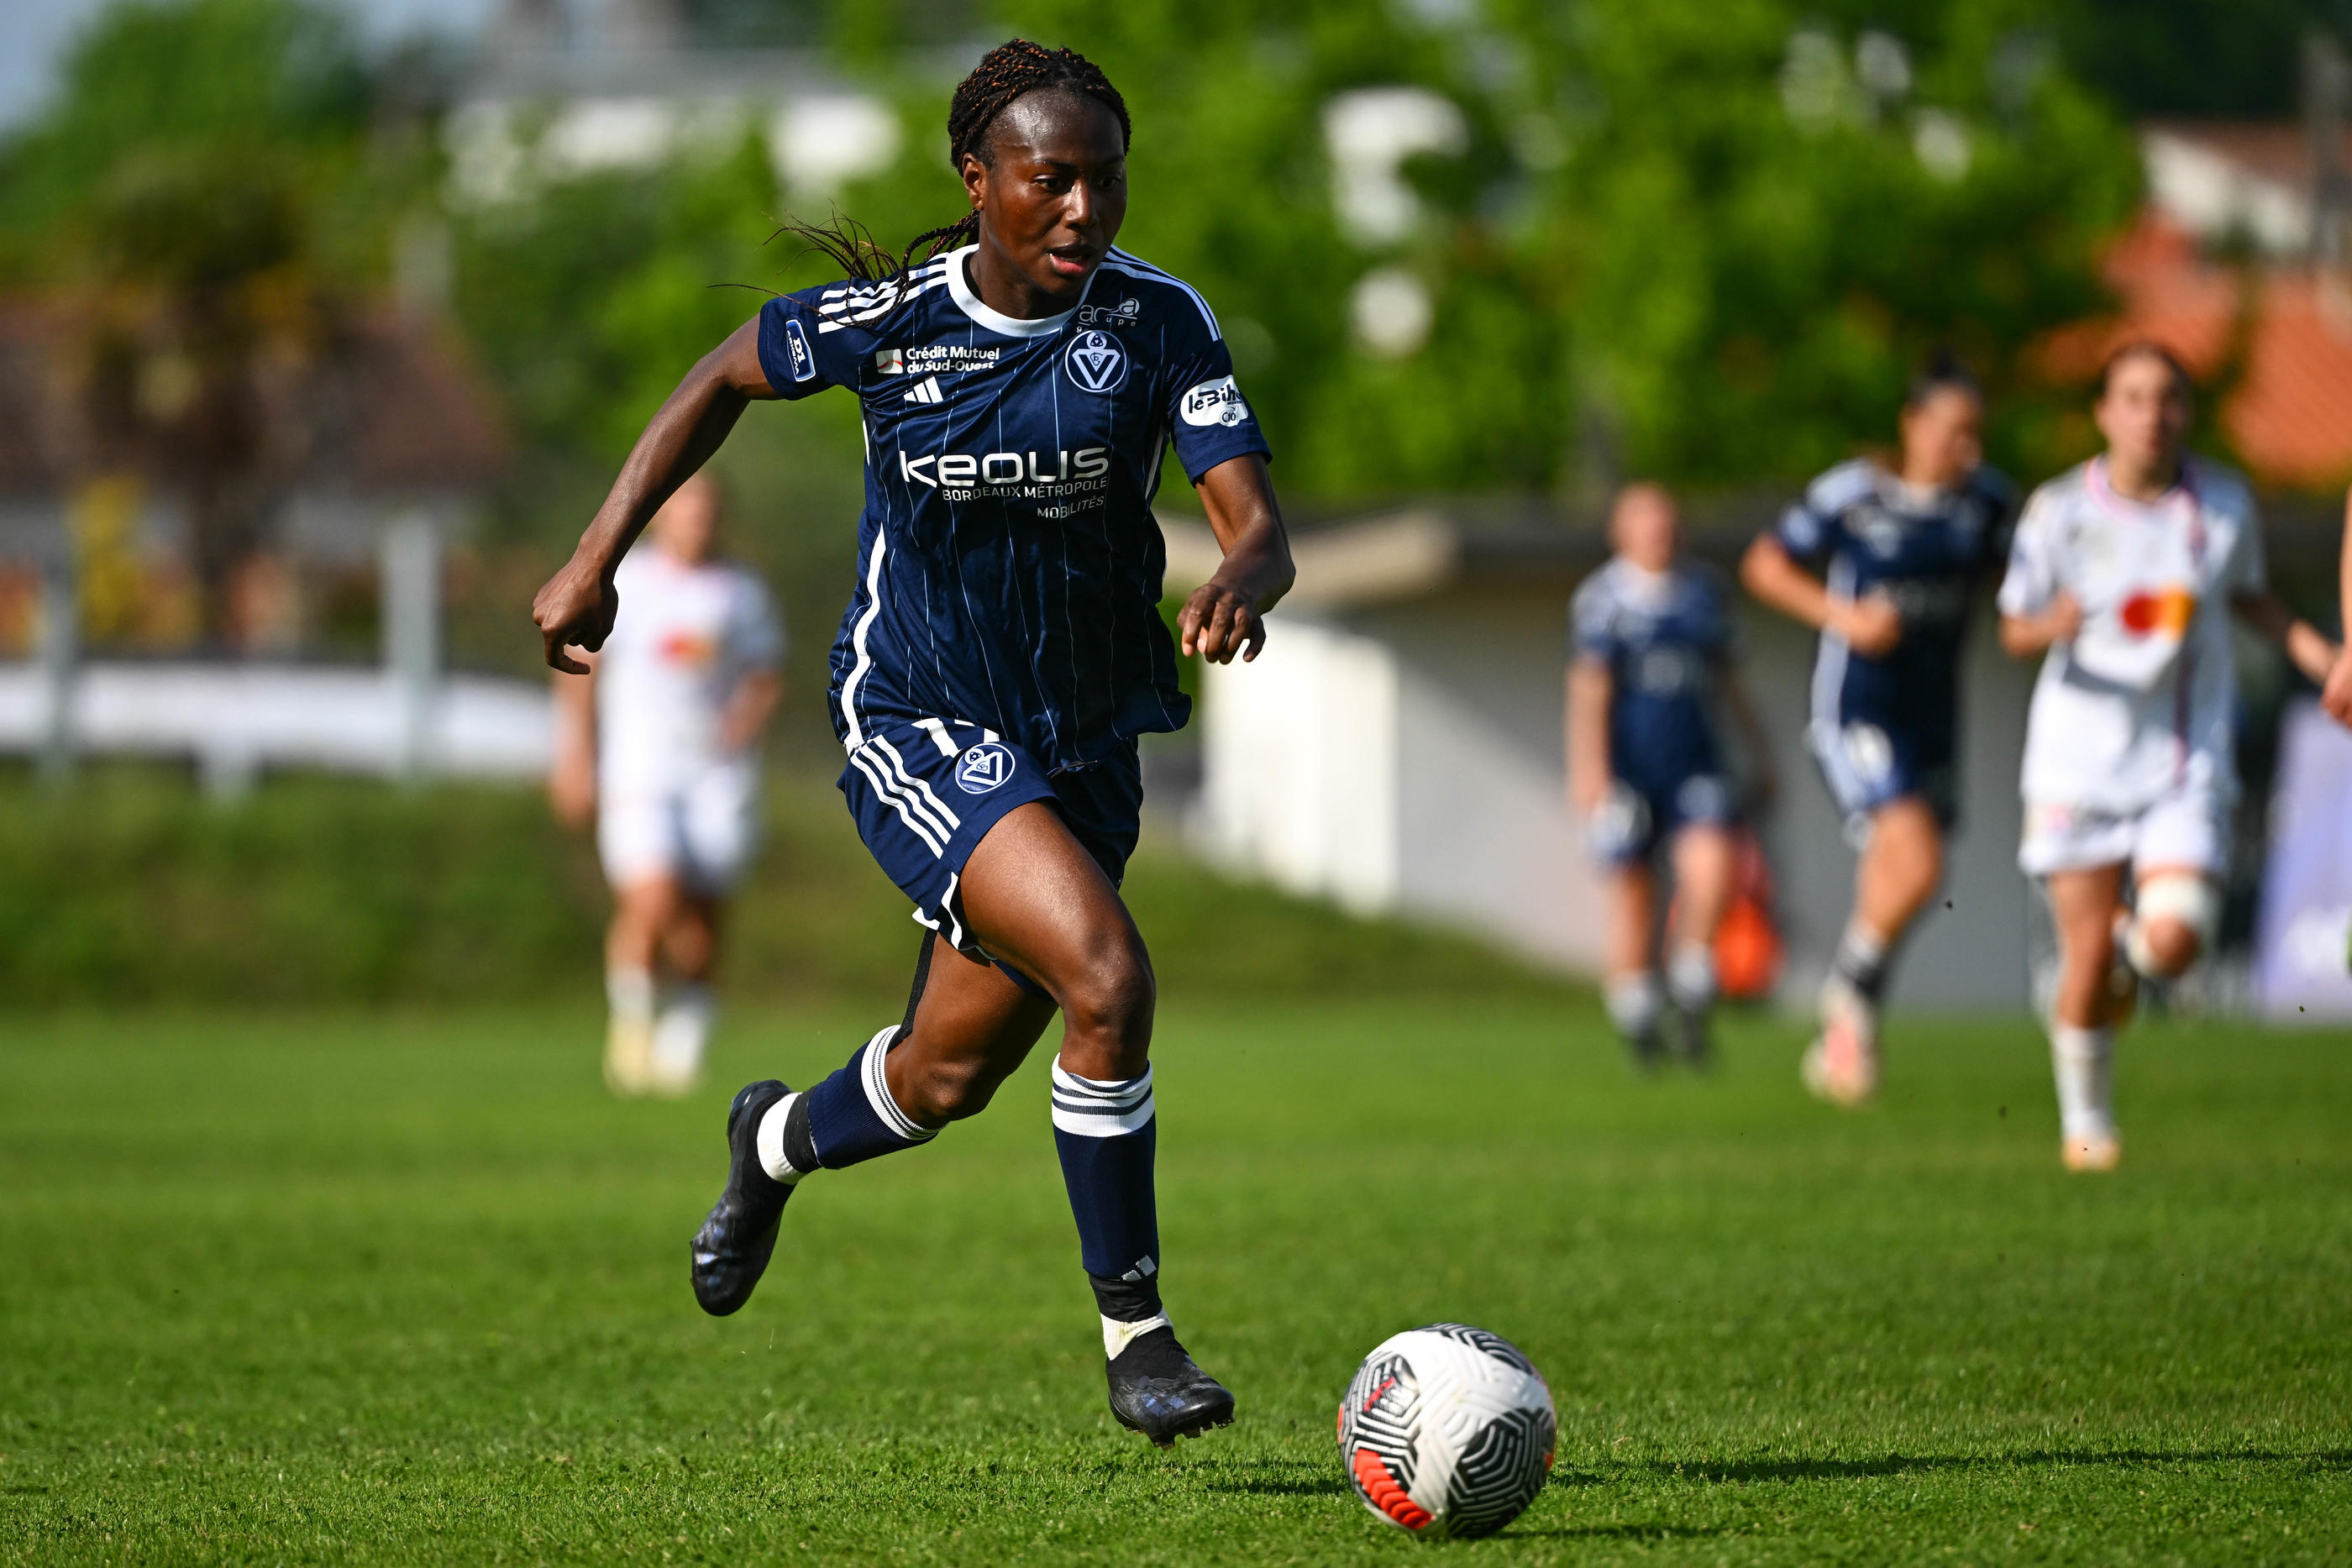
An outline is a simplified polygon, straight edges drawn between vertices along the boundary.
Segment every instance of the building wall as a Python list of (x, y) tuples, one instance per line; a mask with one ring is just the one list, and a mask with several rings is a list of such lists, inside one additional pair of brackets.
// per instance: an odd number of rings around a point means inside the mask
[[(1580, 852), (1565, 805), (1562, 747), (1565, 587), (1543, 580), (1517, 587), (1465, 589), (1403, 605), (1313, 621), (1286, 614), (1255, 664), (1205, 672), (1202, 838), (1226, 862), (1361, 910), (1391, 910), (1475, 928), (1538, 959), (1589, 974), (1600, 952), (1599, 884)], [(2013, 860), (2020, 814), (2014, 789), (2031, 670), (2004, 659), (1993, 643), (1986, 609), (1973, 632), (1964, 695), (1963, 827), (1952, 846), (1945, 891), (1904, 956), (1895, 984), (1896, 999), (1947, 1008), (2016, 1008), (2027, 999), (2027, 952), (2038, 915)], [(1851, 899), (1854, 858), (1804, 745), (1812, 637), (1782, 620), (1741, 605), (1742, 668), (1772, 742), (1780, 798), (1761, 829), (1774, 869), (1789, 960), (1781, 995), (1801, 1006), (1822, 976)]]

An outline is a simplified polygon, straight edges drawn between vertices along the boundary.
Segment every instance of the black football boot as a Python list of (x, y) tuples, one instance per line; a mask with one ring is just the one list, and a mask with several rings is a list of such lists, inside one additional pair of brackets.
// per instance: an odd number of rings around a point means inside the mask
[(794, 1187), (772, 1179), (761, 1166), (757, 1154), (757, 1129), (768, 1110), (791, 1092), (783, 1082), (768, 1079), (745, 1086), (731, 1102), (727, 1123), (730, 1165), (727, 1186), (691, 1241), (691, 1280), (697, 1301), (709, 1314), (723, 1316), (736, 1312), (748, 1301), (769, 1262), (774, 1246), (781, 1215)]
[(1178, 1342), (1171, 1328), (1162, 1325), (1133, 1340), (1107, 1366), (1110, 1409), (1118, 1420), (1162, 1448), (1172, 1447), (1177, 1437), (1197, 1436), (1210, 1428), (1232, 1424), (1235, 1405), (1233, 1395), (1198, 1367)]
[(1708, 1011), (1678, 1009), (1676, 1014), (1675, 1054), (1684, 1065), (1693, 1070), (1705, 1071), (1711, 1065), (1714, 1051)]

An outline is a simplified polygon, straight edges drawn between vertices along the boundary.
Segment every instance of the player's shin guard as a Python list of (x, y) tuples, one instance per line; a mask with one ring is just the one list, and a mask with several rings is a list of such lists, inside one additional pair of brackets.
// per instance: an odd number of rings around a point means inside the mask
[(848, 1063), (806, 1092), (808, 1131), (816, 1162), (825, 1168), (841, 1168), (929, 1142), (937, 1131), (917, 1124), (895, 1103), (883, 1068), (887, 1052), (904, 1035), (905, 1025), (882, 1029), (853, 1055)]
[(1151, 1071), (1124, 1081), (1092, 1080), (1069, 1073), (1057, 1063), (1052, 1072), (1053, 1116), (1055, 1143), (1081, 1243), (1081, 1261), (1094, 1286), (1104, 1327), (1107, 1354), (1115, 1359), (1129, 1340), (1165, 1322), (1158, 1291), (1159, 1252), (1154, 1182), (1156, 1117)]

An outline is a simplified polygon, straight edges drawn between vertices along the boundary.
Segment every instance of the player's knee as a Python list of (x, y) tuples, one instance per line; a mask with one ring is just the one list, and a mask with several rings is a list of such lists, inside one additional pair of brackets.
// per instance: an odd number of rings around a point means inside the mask
[(1139, 1047), (1147, 1044), (1156, 999), (1156, 985), (1149, 959), (1139, 936), (1131, 931), (1107, 933), (1090, 944), (1065, 983), (1062, 1004), (1067, 1024), (1072, 1033)]
[(2202, 947), (2198, 934), (2183, 922), (2167, 918), (2146, 922), (2135, 927), (2132, 957), (2135, 967), (2160, 977), (2175, 977), (2195, 961)]
[(2136, 970), (2156, 977), (2169, 978), (2185, 970), (2210, 945), (2220, 920), (2220, 898), (2212, 883), (2198, 875), (2164, 875), (2144, 883), (2139, 890), (2136, 913), (2128, 929), (2126, 957)]

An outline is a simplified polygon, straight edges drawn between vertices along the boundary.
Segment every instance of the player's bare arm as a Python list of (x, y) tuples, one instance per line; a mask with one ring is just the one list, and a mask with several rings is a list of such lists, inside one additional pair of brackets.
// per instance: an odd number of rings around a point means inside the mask
[[(2352, 727), (2352, 645), (2340, 651), (2324, 684), (2322, 701), (2325, 710), (2340, 723)], [(2339, 603), (2345, 615), (2352, 616), (2352, 491), (2347, 491), (2343, 538), (2339, 557)]]
[(1265, 639), (1262, 618), (1290, 589), (1296, 577), (1288, 542), (1263, 456), (1250, 453), (1211, 468), (1196, 487), (1212, 529), (1225, 555), (1217, 571), (1189, 596), (1178, 617), (1182, 653), (1226, 664), (1238, 653), (1245, 664), (1255, 660)]
[(719, 450), (750, 401), (774, 397), (757, 353), (757, 319), (740, 327), (694, 367), (648, 423), (570, 559), (540, 591), (533, 601), (533, 619), (542, 633), (547, 664), (562, 672), (583, 674), (586, 666), (565, 651), (573, 645), (594, 653), (610, 632), (618, 603), (613, 571), (664, 501)]
[(1903, 636), (1900, 612), (1884, 595), (1871, 594), (1850, 600), (1831, 595), (1823, 580), (1797, 563), (1779, 540), (1768, 534), (1759, 536), (1744, 553), (1740, 566), (1740, 581), (1759, 601), (1811, 627), (1837, 635), (1864, 657), (1878, 657), (1893, 651)]
[(1612, 766), (1609, 743), (1608, 721), (1614, 679), (1607, 660), (1586, 656), (1572, 660), (1568, 674), (1564, 732), (1567, 744), (1566, 766), (1571, 810), (1580, 818), (1588, 818), (1601, 809), (1608, 794)]
[(2042, 611), (2022, 614), (2003, 614), (2000, 621), (2000, 642), (2004, 652), (2013, 658), (2023, 659), (2038, 656), (2052, 647), (2072, 642), (2083, 627), (2083, 611), (2073, 595), (2061, 590)]
[(2342, 653), (2336, 644), (2309, 622), (2294, 615), (2288, 606), (2273, 591), (2232, 597), (2231, 611), (2247, 626), (2281, 648), (2300, 674), (2324, 686), (2329, 681)]
[(727, 702), (721, 719), (721, 738), (730, 750), (746, 750), (755, 746), (783, 698), (786, 685), (781, 671), (770, 669), (751, 671), (738, 681)]

